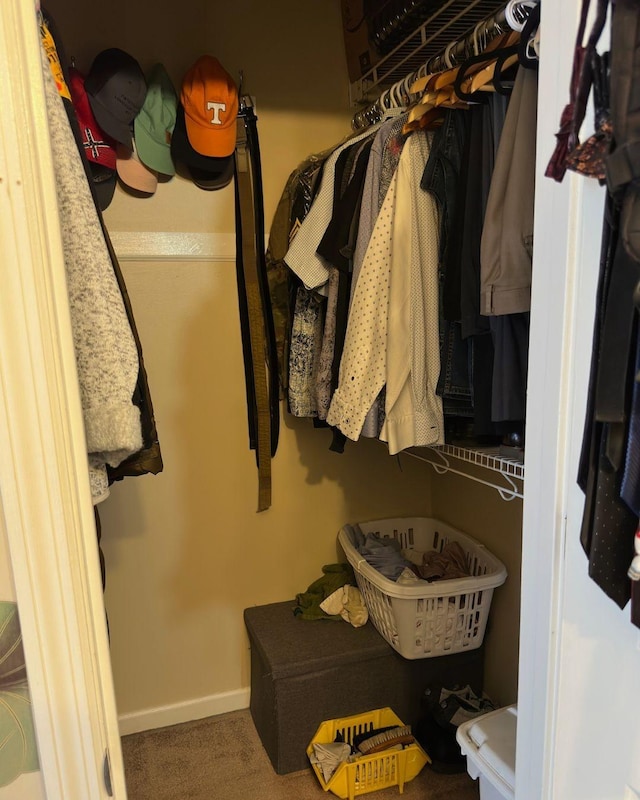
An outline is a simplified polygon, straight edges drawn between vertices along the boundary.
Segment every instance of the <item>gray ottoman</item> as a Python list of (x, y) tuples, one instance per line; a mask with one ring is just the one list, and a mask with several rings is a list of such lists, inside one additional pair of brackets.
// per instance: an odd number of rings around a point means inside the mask
[(471, 685), (476, 692), (482, 691), (484, 648), (468, 652), (419, 660), (405, 660), (383, 639), (370, 622), (358, 629), (345, 622), (324, 620), (306, 621), (293, 616), (294, 600), (245, 609), (244, 618), (251, 646), (251, 692), (250, 709), (255, 726), (276, 772), (281, 775), (309, 767), (306, 749), (321, 722), (388, 706), (407, 724), (415, 725), (420, 713), (420, 701), (425, 688), (432, 682), (439, 681), (449, 685)]

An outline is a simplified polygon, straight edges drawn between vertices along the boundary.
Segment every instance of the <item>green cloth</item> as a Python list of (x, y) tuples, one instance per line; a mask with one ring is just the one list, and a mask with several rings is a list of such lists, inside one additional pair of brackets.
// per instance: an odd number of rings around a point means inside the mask
[(320, 608), (320, 604), (328, 597), (346, 584), (356, 585), (355, 576), (352, 568), (348, 563), (329, 564), (322, 567), (323, 576), (319, 578), (310, 585), (305, 592), (296, 595), (296, 605), (294, 609), (294, 615), (306, 620), (328, 619), (335, 620), (342, 620), (341, 615), (328, 615)]

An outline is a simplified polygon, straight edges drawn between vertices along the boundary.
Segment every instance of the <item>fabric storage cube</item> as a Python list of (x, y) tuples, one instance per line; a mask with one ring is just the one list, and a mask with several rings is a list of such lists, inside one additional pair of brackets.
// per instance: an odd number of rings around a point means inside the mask
[(471, 685), (478, 693), (483, 688), (483, 649), (419, 662), (403, 659), (380, 635), (370, 623), (358, 629), (343, 621), (304, 621), (293, 616), (295, 600), (247, 608), (244, 615), (251, 651), (251, 692), (250, 709), (255, 726), (276, 772), (282, 774), (309, 768), (306, 749), (318, 727), (325, 720), (363, 713), (373, 708), (389, 707), (408, 724), (413, 725), (419, 719), (421, 698), (427, 686), (437, 680), (446, 684)]

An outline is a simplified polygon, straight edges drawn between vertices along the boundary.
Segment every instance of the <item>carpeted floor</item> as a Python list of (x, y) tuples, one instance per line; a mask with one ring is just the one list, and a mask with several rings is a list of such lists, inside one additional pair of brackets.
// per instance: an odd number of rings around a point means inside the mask
[[(262, 746), (248, 709), (175, 726), (123, 737), (122, 743), (129, 800), (319, 800), (335, 796), (323, 791), (311, 769), (282, 776), (276, 774)], [(410, 800), (479, 800), (478, 784), (465, 773), (451, 776), (434, 773), (427, 765), (413, 781), (405, 785), (404, 797)], [(389, 800), (400, 797), (397, 787), (371, 793), (372, 800)]]

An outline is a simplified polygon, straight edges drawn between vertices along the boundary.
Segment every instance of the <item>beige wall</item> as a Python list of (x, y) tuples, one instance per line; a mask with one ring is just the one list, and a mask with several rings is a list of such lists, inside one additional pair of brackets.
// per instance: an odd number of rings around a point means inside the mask
[[(425, 513), (430, 505), (424, 464), (399, 465), (377, 441), (348, 445), (344, 456), (329, 452), (330, 432), (313, 429), (310, 421), (284, 418), (279, 450), (273, 465), (273, 507), (257, 515), (257, 485), (254, 455), (248, 448), (243, 373), (234, 264), (194, 262), (122, 262), (142, 342), (165, 465), (162, 475), (128, 479), (114, 486), (110, 498), (100, 506), (108, 578), (106, 600), (110, 624), (113, 665), (119, 712), (128, 713), (240, 689), (249, 683), (248, 645), (241, 614), (246, 606), (291, 598), (319, 576), (323, 565), (336, 560), (336, 536), (341, 523), (374, 516)], [(126, 31), (106, 18), (103, 32), (92, 26), (78, 31), (71, 3), (52, 2), (50, 8), (80, 69), (87, 69), (95, 52), (112, 44), (129, 50), (144, 67), (163, 59), (177, 86), (185, 69), (203, 52), (214, 52), (233, 75), (243, 68), (247, 90), (257, 97), (267, 228), (288, 174), (306, 156), (333, 144), (348, 133), (350, 116), (338, 3), (328, 2), (313, 17), (313, 35), (300, 38), (299, 31), (308, 31), (311, 18), (298, 3), (232, 3), (211, 13), (193, 3), (189, 21), (175, 14), (175, 3), (140, 24), (130, 19)], [(132, 198), (119, 189), (105, 217), (112, 231), (183, 231), (233, 233), (233, 187), (207, 194), (177, 176), (148, 199)]]
[[(346, 520), (431, 513), (431, 468), (415, 460), (390, 458), (382, 444), (369, 441), (348, 445), (344, 456), (329, 452), (329, 433), (285, 414), (278, 454), (273, 465), (273, 506), (268, 512), (256, 514), (257, 488), (254, 456), (248, 444), (234, 264), (191, 261), (122, 262), (143, 347), (165, 465), (162, 475), (128, 479), (112, 488), (111, 497), (100, 506), (107, 571), (106, 601), (110, 624), (112, 657), (119, 712), (125, 714), (242, 689), (249, 684), (248, 645), (241, 614), (246, 606), (291, 598), (319, 576), (322, 565), (336, 560), (336, 532)], [(262, 5), (244, 0), (223, 4), (194, 0), (180, 4), (160, 2), (147, 14), (147, 5), (118, 0), (98, 22), (88, 26), (76, 0), (52, 0), (48, 5), (62, 32), (68, 53), (85, 72), (95, 54), (106, 46), (119, 46), (134, 55), (145, 69), (161, 59), (178, 87), (183, 73), (202, 52), (216, 54), (232, 75), (244, 69), (246, 90), (257, 98), (267, 229), (289, 172), (307, 155), (333, 145), (349, 132), (348, 85), (337, 1), (330, 0), (310, 6), (287, 0)], [(119, 189), (105, 217), (112, 231), (173, 231), (233, 233), (233, 188), (208, 194), (177, 176), (148, 199), (132, 198)]]
[[(517, 701), (518, 644), (519, 628), (521, 548), (522, 534), (522, 501), (517, 498), (507, 502), (493, 489), (453, 474), (433, 477), (431, 498), (433, 515), (466, 532), (486, 545), (488, 549), (504, 563), (508, 574), (505, 584), (494, 591), (485, 640), (485, 688), (488, 695), (501, 706)], [(499, 475), (469, 467), (471, 474), (503, 486)]]
[(118, 704), (123, 713), (239, 689), (249, 684), (248, 649), (241, 613), (246, 606), (289, 599), (321, 575), (321, 565), (336, 561), (336, 534), (341, 524), (366, 517), (425, 512), (429, 504), (429, 489), (423, 465), (405, 464), (403, 473), (379, 442), (348, 445), (343, 456), (328, 451), (329, 432), (312, 429), (310, 421), (285, 417), (278, 452), (273, 464), (273, 504), (270, 510), (257, 515), (257, 486), (254, 454), (248, 450), (242, 362), (233, 265), (186, 262), (171, 264), (128, 264), (123, 266), (145, 352), (165, 465), (163, 474), (126, 480), (112, 488), (112, 495), (100, 508), (107, 565), (107, 597)]

